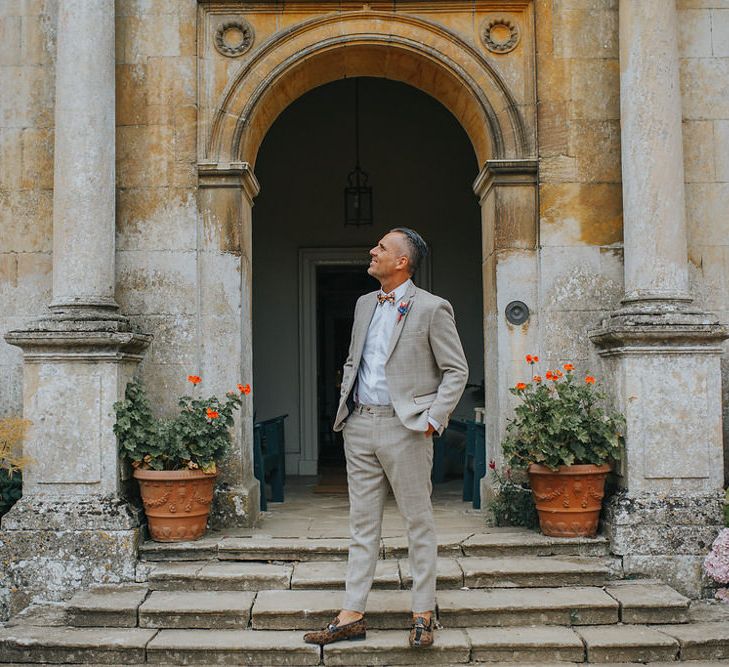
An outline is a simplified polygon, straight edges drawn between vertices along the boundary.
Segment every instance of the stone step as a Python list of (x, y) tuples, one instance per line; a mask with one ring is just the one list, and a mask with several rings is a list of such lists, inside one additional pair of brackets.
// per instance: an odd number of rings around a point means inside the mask
[[(292, 561), (347, 560), (349, 538), (253, 537), (226, 537), (213, 535), (194, 542), (166, 543), (145, 542), (140, 547), (140, 557), (145, 561), (196, 561), (217, 559), (224, 560), (259, 561)], [(476, 533), (438, 533), (438, 552), (441, 557), (455, 556), (506, 557), (517, 555), (546, 556), (552, 555), (571, 556), (606, 556), (608, 552), (608, 543), (605, 537), (587, 538), (553, 538), (525, 529), (492, 529), (488, 532)], [(381, 557), (398, 559), (407, 557), (407, 540), (404, 536), (381, 539)]]
[(210, 628), (221, 629), (246, 628), (250, 620), (251, 610), (256, 593), (243, 591), (153, 591), (139, 609), (139, 626), (147, 628), (202, 629)]
[(284, 631), (229, 629), (172, 629), (154, 630), (119, 628), (84, 628), (17, 626), (0, 629), (0, 661), (4, 664), (65, 664), (82, 663), (87, 666), (156, 664), (179, 665), (247, 664), (252, 665), (319, 665), (340, 665), (452, 665), (461, 664), (546, 665), (583, 662), (607, 664), (644, 663), (655, 665), (677, 664), (675, 660), (687, 661), (693, 667), (725, 664), (729, 654), (729, 625), (725, 622), (655, 626), (623, 624), (568, 627), (551, 626), (446, 628), (436, 631), (436, 643), (431, 650), (414, 651), (407, 646), (407, 627), (396, 630), (369, 630), (365, 641), (332, 643), (322, 649), (302, 642), (303, 629)]
[(69, 664), (74, 663), (92, 663), (116, 665), (123, 665), (141, 663), (145, 662), (145, 648), (157, 631), (148, 629), (114, 627), (110, 628), (84, 628), (25, 626), (16, 626), (0, 629), (0, 662)]
[[(335, 615), (342, 602), (342, 592), (336, 590), (312, 589), (248, 591), (203, 590), (155, 591), (148, 593), (147, 588), (102, 587), (75, 596), (68, 605), (67, 622), (77, 627), (94, 627), (98, 626), (164, 628), (245, 628), (251, 619), (254, 628), (276, 630), (321, 627)], [(437, 600), (440, 620), (450, 627), (488, 626), (609, 624), (614, 623), (683, 623), (688, 621), (689, 600), (664, 584), (628, 582), (618, 582), (606, 589), (584, 586), (531, 588), (439, 589)], [(405, 590), (372, 590), (367, 611), (370, 626), (376, 629), (403, 627), (409, 620), (410, 591)], [(387, 577), (399, 576), (388, 561), (380, 561), (381, 580), (387, 583)], [(320, 563), (303, 563), (308, 569)]]
[(99, 586), (76, 594), (66, 605), (66, 618), (69, 625), (76, 627), (136, 627), (138, 623), (138, 609), (149, 592), (147, 586)]
[(240, 630), (214, 630), (161, 630), (147, 646), (147, 664), (218, 665), (320, 665), (321, 650), (319, 646), (306, 644), (302, 640), (302, 632), (279, 632)]
[(679, 643), (676, 639), (649, 626), (633, 625), (618, 625), (599, 627), (579, 627), (574, 629), (585, 643), (587, 661), (593, 663), (620, 662), (648, 662), (671, 661), (677, 659), (679, 652)]
[(471, 647), (471, 661), (476, 662), (495, 662), (530, 663), (542, 664), (550, 662), (583, 662), (585, 654), (583, 641), (572, 628), (557, 626), (533, 626), (523, 627), (516, 626), (512, 627), (494, 627), (470, 628), (466, 630)]
[(619, 622), (619, 603), (602, 589), (595, 587), (564, 587), (560, 588), (492, 589), (439, 592), (437, 597), (439, 617), (442, 624), (447, 627), (510, 626), (541, 625), (584, 625), (611, 624)]
[(600, 586), (620, 575), (620, 566), (610, 559), (595, 557), (561, 556), (512, 556), (510, 557), (464, 557), (457, 559), (464, 574), (463, 586), (470, 588), (513, 587)]
[[(287, 589), (291, 587), (292, 574), (294, 567), (291, 563), (281, 564), (253, 562), (226, 562), (214, 560), (206, 561), (161, 562), (150, 565), (147, 575), (147, 584), (151, 590), (191, 590), (254, 591), (268, 589)], [(343, 562), (337, 561), (338, 566)]]
[(620, 615), (622, 623), (638, 624), (677, 623), (686, 623), (689, 619), (689, 610), (690, 600), (664, 583), (618, 581), (605, 588), (606, 592), (620, 602)]
[[(294, 563), (266, 563), (251, 561), (214, 561), (157, 562), (147, 565), (147, 586), (153, 590), (248, 590), (252, 591), (275, 589), (344, 589), (347, 562), (343, 560), (319, 561), (302, 561)], [(439, 557), (437, 565), (437, 585), (439, 590), (463, 588), (576, 586), (598, 586), (606, 583), (619, 574), (619, 567), (607, 558), (585, 557), (552, 557), (517, 556), (509, 558), (469, 557), (449, 558)], [(410, 589), (412, 582), (407, 559), (380, 559), (377, 564), (373, 589)], [(665, 618), (662, 622), (672, 622)]]
[(477, 533), (464, 540), (461, 546), (465, 556), (497, 557), (521, 555), (544, 556), (607, 556), (609, 544), (607, 538), (600, 536), (593, 538), (565, 538), (549, 537), (534, 531), (510, 529), (510, 532), (499, 532)]
[(729, 622), (723, 621), (721, 622), (694, 622), (678, 625), (665, 625), (651, 626), (656, 630), (661, 632), (673, 638), (680, 644), (680, 659), (685, 661), (706, 660), (729, 660)]
[[(553, 625), (610, 624), (619, 622), (619, 602), (599, 588), (593, 587), (566, 588), (498, 589), (456, 591), (439, 591), (437, 597), (440, 620), (447, 627), (509, 626), (534, 624)], [(257, 629), (279, 630), (290, 629), (313, 629), (322, 627), (336, 615), (342, 603), (342, 596), (339, 591), (262, 591), (256, 596), (252, 611), (252, 628)], [(391, 629), (408, 627), (410, 620), (410, 591), (372, 591), (368, 600), (367, 613), (368, 626), (374, 629)]]
[(470, 642), (464, 630), (454, 629), (437, 630), (435, 644), (426, 650), (414, 650), (409, 646), (407, 630), (380, 630), (368, 631), (366, 640), (341, 642), (324, 646), (323, 650), (324, 664), (343, 667), (393, 665), (451, 665), (468, 663), (470, 658)]

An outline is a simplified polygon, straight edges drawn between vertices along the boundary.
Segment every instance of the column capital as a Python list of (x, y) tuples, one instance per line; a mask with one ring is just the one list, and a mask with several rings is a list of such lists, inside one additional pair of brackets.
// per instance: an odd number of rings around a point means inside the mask
[(486, 162), (473, 183), (473, 191), (480, 200), (484, 199), (494, 186), (509, 186), (532, 185), (536, 184), (538, 179), (538, 159), (493, 159)]
[(220, 188), (241, 187), (251, 203), (260, 191), (260, 186), (251, 166), (248, 162), (216, 163), (209, 162), (205, 163), (198, 163), (198, 176), (200, 188)]

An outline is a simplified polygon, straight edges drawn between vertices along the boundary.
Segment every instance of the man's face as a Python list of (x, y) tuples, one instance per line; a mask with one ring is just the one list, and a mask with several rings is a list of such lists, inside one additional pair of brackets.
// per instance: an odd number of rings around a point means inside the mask
[(404, 241), (401, 234), (397, 232), (390, 232), (383, 237), (376, 246), (370, 250), (371, 261), (368, 269), (368, 273), (375, 278), (382, 282), (393, 276), (407, 267), (407, 255), (405, 254)]

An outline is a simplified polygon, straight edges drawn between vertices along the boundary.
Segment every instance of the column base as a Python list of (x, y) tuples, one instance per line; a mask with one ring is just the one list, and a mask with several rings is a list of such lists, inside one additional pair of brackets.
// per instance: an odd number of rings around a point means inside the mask
[(620, 491), (610, 498), (605, 504), (604, 531), (610, 542), (612, 552), (623, 557), (625, 575), (638, 575), (661, 579), (685, 595), (694, 598), (711, 596), (716, 585), (703, 574), (702, 563), (713, 541), (723, 526), (723, 493), (718, 492), (701, 495), (669, 495), (657, 493), (644, 493), (633, 495), (626, 491)]
[(258, 480), (254, 478), (249, 482), (233, 486), (223, 483), (216, 488), (210, 519), (210, 526), (217, 529), (236, 527), (249, 527), (255, 525), (260, 515), (260, 493)]
[(0, 572), (0, 622), (19, 612), (30, 603), (43, 600), (58, 601), (66, 599), (79, 589), (95, 584), (134, 582), (139, 538), (139, 512), (120, 498), (95, 496), (63, 497), (25, 496), (3, 518), (0, 533), (0, 562), (4, 565)]

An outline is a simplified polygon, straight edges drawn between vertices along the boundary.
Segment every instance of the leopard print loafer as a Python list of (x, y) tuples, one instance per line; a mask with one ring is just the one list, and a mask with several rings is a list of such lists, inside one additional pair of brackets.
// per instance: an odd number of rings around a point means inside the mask
[(414, 648), (428, 647), (432, 645), (434, 641), (434, 625), (432, 617), (428, 620), (423, 617), (419, 616), (414, 618), (409, 637), (409, 645)]
[(360, 619), (344, 625), (339, 625), (339, 618), (337, 617), (322, 630), (306, 633), (303, 638), (306, 643), (322, 645), (344, 640), (364, 640), (366, 637), (366, 622), (364, 617)]

